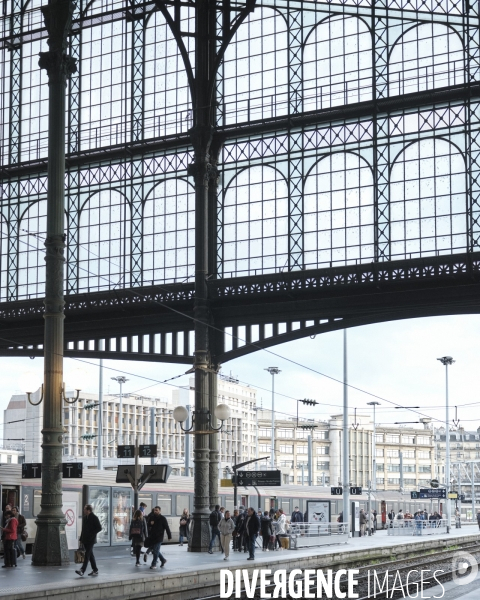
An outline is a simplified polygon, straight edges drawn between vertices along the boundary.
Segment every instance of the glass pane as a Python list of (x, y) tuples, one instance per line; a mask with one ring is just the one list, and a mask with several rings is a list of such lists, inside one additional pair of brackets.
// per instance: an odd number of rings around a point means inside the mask
[(93, 511), (99, 519), (103, 530), (97, 534), (97, 544), (102, 545), (110, 545), (110, 505), (109, 488), (103, 488), (89, 487), (89, 496), (88, 503), (92, 505)]
[(112, 513), (113, 521), (113, 527), (112, 544), (129, 544), (129, 534), (132, 506), (132, 494), (130, 490), (123, 488), (113, 488), (112, 495), (112, 501), (113, 509)]
[(183, 513), (183, 509), (185, 508), (189, 509), (190, 504), (189, 501), (189, 496), (187, 495), (177, 495), (176, 500), (176, 512), (177, 516), (179, 516)]
[(160, 506), (162, 515), (166, 516), (171, 515), (172, 515), (172, 501), (171, 496), (163, 494), (157, 494), (157, 505)]

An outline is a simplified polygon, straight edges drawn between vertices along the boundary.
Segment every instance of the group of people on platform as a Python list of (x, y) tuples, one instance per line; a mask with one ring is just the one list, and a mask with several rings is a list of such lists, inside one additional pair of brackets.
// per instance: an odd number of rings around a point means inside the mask
[(18, 507), (7, 504), (4, 512), (2, 516), (2, 524), (0, 528), (4, 551), (4, 564), (1, 568), (12, 568), (17, 567), (17, 560), (21, 555), (25, 560), (25, 549), (22, 543), (27, 540), (28, 536), (26, 529), (26, 520), (24, 516), (20, 514)]
[(254, 560), (257, 537), (262, 537), (262, 551), (268, 551), (283, 550), (282, 539), (286, 539), (288, 524), (303, 523), (305, 517), (296, 506), (289, 520), (283, 510), (272, 508), (268, 511), (255, 510), (251, 507), (247, 509), (242, 505), (232, 513), (223, 507), (217, 505), (210, 515), (211, 539), (208, 552), (212, 555), (216, 540), (218, 539), (221, 553), (225, 555), (224, 560), (229, 561), (230, 545), (234, 552), (244, 552), (249, 554), (248, 560)]
[[(152, 553), (152, 562), (149, 569), (155, 570), (159, 559), (162, 568), (167, 561), (160, 551), (166, 533), (169, 540), (173, 538), (167, 520), (161, 513), (161, 509), (158, 505), (147, 515), (145, 515), (146, 503), (141, 503), (139, 509), (135, 511), (130, 526), (129, 535), (132, 545), (132, 554), (136, 557), (136, 567), (141, 567), (141, 560), (142, 548), (147, 548), (142, 557), (145, 564), (148, 559), (148, 554)], [(82, 567), (75, 571), (77, 575), (83, 576), (90, 562), (92, 570), (88, 575), (95, 576), (99, 573), (93, 552), (93, 548), (97, 540), (97, 535), (102, 529), (99, 519), (94, 513), (91, 505), (87, 504), (84, 508), (84, 514), (82, 522), (82, 532), (79, 540), (83, 545), (85, 554)]]

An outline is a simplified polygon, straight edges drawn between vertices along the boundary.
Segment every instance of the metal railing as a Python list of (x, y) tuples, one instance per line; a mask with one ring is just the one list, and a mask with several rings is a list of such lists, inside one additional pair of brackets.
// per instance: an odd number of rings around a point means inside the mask
[(447, 519), (424, 520), (406, 519), (401, 519), (388, 522), (388, 535), (399, 536), (409, 535), (408, 536), (418, 535), (439, 534), (446, 533), (447, 529)]
[(290, 526), (288, 536), (290, 539), (290, 548), (292, 549), (333, 544), (344, 543), (348, 542), (348, 532), (345, 524), (339, 523), (328, 523), (316, 522), (292, 523)]

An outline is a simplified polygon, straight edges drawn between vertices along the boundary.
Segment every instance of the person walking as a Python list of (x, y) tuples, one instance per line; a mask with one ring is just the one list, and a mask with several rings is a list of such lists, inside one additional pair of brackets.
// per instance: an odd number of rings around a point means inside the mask
[(268, 547), (272, 536), (273, 538), (273, 527), (271, 518), (269, 516), (269, 512), (266, 510), (260, 520), (260, 528), (262, 539), (262, 549), (264, 552), (268, 551)]
[(235, 528), (235, 524), (233, 520), (230, 515), (230, 511), (227, 510), (225, 513), (218, 526), (220, 532), (220, 536), (221, 544), (224, 550), (225, 556), (224, 560), (227, 561), (229, 560), (230, 543), (232, 539), (232, 535)]
[(80, 540), (85, 549), (85, 556), (83, 564), (81, 568), (75, 571), (76, 575), (83, 576), (90, 562), (92, 570), (88, 575), (90, 576), (94, 576), (98, 575), (98, 570), (94, 554), (93, 553), (93, 548), (97, 540), (97, 534), (103, 529), (98, 518), (94, 513), (92, 505), (88, 504), (84, 508), (84, 514), (82, 520), (82, 530)]
[(189, 514), (188, 509), (184, 508), (182, 514), (180, 518), (179, 527), (179, 546), (183, 546), (183, 537), (188, 543), (189, 531), (190, 522), (191, 520)]
[(249, 553), (249, 557), (247, 560), (255, 560), (255, 544), (258, 533), (260, 529), (260, 521), (257, 516), (254, 509), (250, 507), (247, 512), (247, 517), (245, 521), (245, 533), (247, 540)]
[(167, 561), (160, 551), (166, 531), (169, 541), (172, 537), (167, 520), (161, 513), (161, 508), (157, 505), (148, 517), (147, 523), (149, 544), (152, 548), (153, 560), (150, 569), (155, 570), (156, 568), (158, 558), (160, 559), (161, 567), (164, 567)]
[(130, 525), (129, 538), (132, 542), (136, 559), (135, 567), (140, 567), (140, 560), (141, 550), (148, 535), (146, 523), (144, 516), (140, 509), (135, 512), (135, 513)]
[(26, 541), (27, 537), (23, 540), (23, 538), (26, 534), (26, 520), (24, 516), (19, 513), (18, 507), (13, 507), (12, 512), (13, 516), (17, 519), (18, 523), (17, 530), (17, 538), (15, 546), (17, 553), (17, 557), (21, 555), (24, 559), (26, 558), (25, 551), (22, 541)]
[[(210, 513), (209, 521), (211, 529), (211, 538), (208, 553), (213, 555), (213, 547), (216, 537), (218, 537), (221, 548), (220, 533), (218, 526), (221, 520), (222, 520), (222, 516), (220, 512), (220, 505), (216, 505), (214, 510)], [(223, 551), (222, 547), (221, 549), (222, 553)]]
[(4, 563), (3, 568), (17, 567), (17, 557), (15, 545), (17, 538), (18, 521), (13, 515), (12, 511), (10, 510), (4, 512), (4, 519), (5, 525), (0, 528), (2, 531), (2, 536), (4, 548)]

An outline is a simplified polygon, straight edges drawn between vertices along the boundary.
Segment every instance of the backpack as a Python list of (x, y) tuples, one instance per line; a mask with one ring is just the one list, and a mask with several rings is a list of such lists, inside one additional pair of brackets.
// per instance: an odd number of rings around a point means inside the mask
[(217, 527), (221, 519), (219, 512), (214, 510), (214, 511), (211, 512), (209, 519), (210, 526), (215, 527)]

